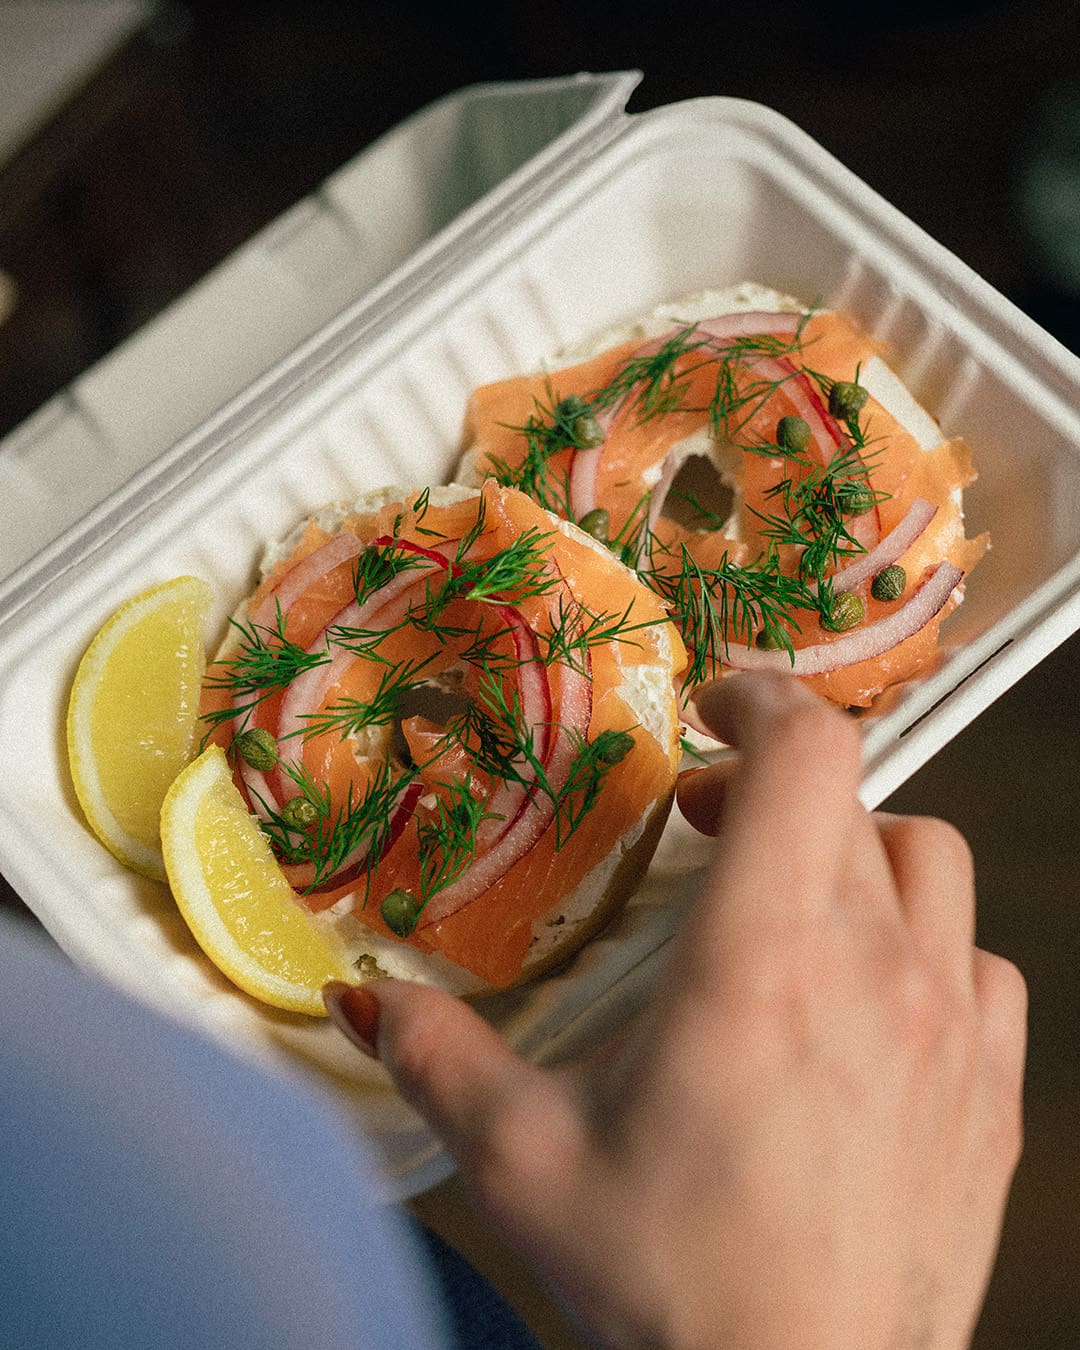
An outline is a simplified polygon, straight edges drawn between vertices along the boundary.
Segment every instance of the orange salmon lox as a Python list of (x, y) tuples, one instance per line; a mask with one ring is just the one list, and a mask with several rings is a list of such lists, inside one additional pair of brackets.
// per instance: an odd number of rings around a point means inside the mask
[[(901, 608), (928, 568), (947, 560), (967, 575), (989, 545), (986, 537), (966, 539), (959, 493), (974, 479), (970, 450), (959, 440), (929, 450), (858, 381), (883, 348), (841, 313), (779, 313), (688, 321), (659, 338), (629, 340), (566, 368), (489, 383), (472, 393), (464, 422), (465, 476), (516, 485), (571, 520), (594, 502), (605, 510), (609, 545), (665, 600), (690, 652), (684, 694), (737, 661), (737, 649), (766, 639), (794, 650), (826, 647), (840, 636), (832, 627), (830, 583), (839, 571), (886, 540), (921, 499), (936, 505), (936, 515), (893, 565), (904, 568), (908, 584), (899, 599), (877, 600), (867, 580), (854, 589), (866, 627)], [(805, 679), (819, 692), (844, 706), (868, 706), (884, 689), (926, 669), (936, 658), (940, 623), (959, 600), (961, 585), (931, 622), (884, 653)], [(687, 509), (673, 485), (682, 459), (702, 457), (702, 445), (731, 496), (731, 510), (711, 519), (697, 500)], [(804, 447), (781, 441), (782, 425), (800, 422), (808, 440)], [(843, 402), (843, 386), (855, 387), (859, 406)]]
[[(442, 955), (492, 987), (505, 987), (520, 977), (539, 922), (598, 865), (618, 858), (654, 811), (667, 809), (678, 767), (678, 728), (672, 682), (685, 653), (659, 599), (600, 545), (562, 524), (519, 492), (490, 483), (473, 495), (413, 493), (373, 510), (350, 513), (327, 528), (312, 521), (255, 590), (230, 644), (208, 670), (202, 710), (216, 720), (212, 736), (228, 748), (241, 731), (260, 730), (273, 744), (277, 763), (258, 768), (237, 752), (235, 779), (267, 831), (289, 878), (311, 910), (325, 909), (350, 895), (356, 920), (383, 938)], [(644, 726), (634, 690), (638, 669), (661, 670), (671, 693), (662, 731)], [(308, 664), (294, 679), (257, 697), (241, 681), (251, 655)], [(383, 809), (364, 834), (348, 835), (365, 802), (377, 800)], [(334, 830), (351, 845), (329, 866)], [(314, 801), (319, 819), (296, 820), (291, 813)], [(474, 895), (468, 887), (473, 868), (487, 879)], [(504, 805), (502, 817), (482, 818), (492, 802)], [(413, 928), (397, 916), (403, 894)]]

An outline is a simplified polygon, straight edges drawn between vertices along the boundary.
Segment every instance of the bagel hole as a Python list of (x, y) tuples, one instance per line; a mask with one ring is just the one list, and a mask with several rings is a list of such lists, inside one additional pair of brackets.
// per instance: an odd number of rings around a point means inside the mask
[(455, 677), (456, 672), (450, 669), (437, 681), (425, 682), (405, 691), (401, 697), (392, 732), (392, 750), (402, 762), (411, 766), (412, 760), (401, 725), (404, 720), (419, 716), (440, 727), (444, 727), (467, 711), (473, 701), (464, 691), (462, 681)]
[(734, 509), (735, 499), (734, 492), (708, 455), (691, 454), (686, 457), (676, 474), (663, 504), (661, 516), (687, 529), (705, 532), (722, 529)]

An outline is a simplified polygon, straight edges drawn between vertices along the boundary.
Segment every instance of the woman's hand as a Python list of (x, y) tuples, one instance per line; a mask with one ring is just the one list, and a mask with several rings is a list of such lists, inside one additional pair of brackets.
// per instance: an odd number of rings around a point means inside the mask
[(734, 676), (699, 693), (699, 715), (739, 751), (735, 769), (707, 768), (684, 777), (679, 800), (690, 821), (718, 838), (712, 865), (660, 988), (619, 1040), (583, 1063), (548, 1071), (522, 1061), (471, 1008), (431, 989), (389, 981), (358, 991), (329, 987), (326, 1001), (339, 1024), (361, 1044), (373, 1042), (400, 1090), (442, 1137), (488, 1220), (546, 1276), (604, 1344), (619, 1346), (893, 1350), (961, 1347), (970, 1339), (996, 1250), (1005, 1200), (1019, 1154), (1026, 998), (1015, 967), (974, 947), (974, 893), (971, 857), (962, 837), (941, 821), (868, 814), (859, 803), (860, 747), (854, 724), (786, 676)]

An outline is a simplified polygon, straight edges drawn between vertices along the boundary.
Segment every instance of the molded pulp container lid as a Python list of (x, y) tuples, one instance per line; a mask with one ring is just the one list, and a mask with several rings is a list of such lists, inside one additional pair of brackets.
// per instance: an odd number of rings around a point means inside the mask
[[(0, 591), (0, 866), (72, 957), (278, 1068), (310, 1072), (347, 1103), (381, 1147), (388, 1177), (400, 1195), (421, 1190), (448, 1166), (424, 1128), (394, 1095), (378, 1066), (361, 1063), (326, 1023), (264, 1010), (220, 980), (195, 947), (164, 888), (123, 872), (87, 833), (73, 800), (61, 744), (66, 693), (76, 662), (95, 630), (123, 599), (150, 583), (184, 572), (205, 576), (216, 588), (215, 634), (252, 583), (263, 547), (323, 504), (393, 480), (410, 486), (447, 481), (457, 456), (465, 399), (479, 383), (535, 368), (550, 353), (678, 295), (752, 279), (850, 313), (891, 347), (892, 364), (949, 433), (972, 444), (980, 477), (965, 497), (970, 534), (988, 530), (994, 543), (944, 630), (945, 656), (937, 669), (860, 716), (866, 747), (865, 800), (874, 806), (1080, 622), (1080, 363), (783, 118), (739, 100), (704, 99), (636, 116), (602, 116), (486, 214), (483, 229), (451, 233), (420, 266), (397, 274), (380, 297), (338, 317), (207, 426), (164, 453)], [(662, 968), (667, 943), (694, 895), (705, 853), (703, 843), (674, 816), (648, 874), (624, 915), (562, 972), (534, 987), (489, 1001), (485, 1011), (511, 1041), (539, 1060), (585, 1049), (627, 1016)]]

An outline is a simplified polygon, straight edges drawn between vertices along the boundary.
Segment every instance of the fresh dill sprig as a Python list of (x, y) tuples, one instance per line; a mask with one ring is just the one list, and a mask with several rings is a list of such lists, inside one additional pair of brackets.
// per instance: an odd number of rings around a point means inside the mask
[(268, 803), (262, 803), (268, 819), (259, 822), (278, 858), (289, 864), (307, 863), (313, 866), (315, 874), (307, 890), (316, 888), (339, 870), (354, 851), (364, 848), (368, 886), (381, 856), (392, 837), (393, 817), (401, 796), (415, 775), (415, 771), (397, 772), (388, 756), (360, 795), (350, 783), (345, 803), (334, 805), (328, 786), (319, 784), (302, 764), (282, 762), (282, 768), (297, 785), (303, 800), (312, 806), (312, 824), (298, 828), (286, 813), (288, 806), (277, 811)]
[(730, 642), (752, 645), (759, 630), (770, 644), (792, 651), (790, 630), (798, 631), (797, 612), (801, 609), (817, 610), (817, 600), (803, 580), (783, 573), (775, 548), (750, 565), (733, 564), (725, 552), (717, 566), (705, 567), (694, 558), (684, 543), (680, 545), (679, 565), (673, 569), (654, 566), (642, 573), (643, 579), (667, 604), (673, 621), (679, 629), (688, 650), (689, 664), (682, 678), (691, 688), (711, 677), (727, 657)]
[(422, 687), (424, 682), (419, 676), (435, 657), (433, 653), (418, 660), (387, 665), (380, 675), (379, 682), (370, 699), (343, 698), (329, 704), (318, 712), (302, 714), (304, 726), (298, 734), (306, 738), (336, 733), (343, 739), (366, 728), (391, 725), (399, 715), (403, 699), (410, 693)]
[(632, 599), (621, 614), (607, 612), (595, 613), (574, 596), (568, 602), (560, 595), (550, 631), (537, 633), (542, 649), (542, 659), (546, 665), (561, 661), (583, 674), (586, 670), (590, 648), (614, 642), (638, 645), (630, 635), (638, 630), (655, 627), (655, 620), (630, 622), (635, 603)]
[(368, 599), (383, 589), (401, 573), (431, 567), (432, 563), (425, 555), (409, 549), (399, 542), (391, 544), (369, 545), (362, 551), (357, 560), (353, 577), (354, 595), (358, 605), (362, 606)]
[(635, 747), (632, 732), (608, 728), (601, 731), (591, 742), (577, 730), (569, 730), (574, 753), (567, 780), (555, 797), (556, 850), (560, 849), (577, 829), (597, 802), (606, 776)]
[(848, 527), (852, 516), (874, 508), (887, 494), (876, 492), (869, 486), (867, 465), (854, 444), (840, 446), (828, 465), (814, 467), (799, 477), (785, 476), (767, 490), (765, 496), (781, 503), (782, 513), (773, 515), (747, 507), (762, 523), (761, 535), (777, 547), (792, 546), (801, 550), (798, 566), (799, 574), (820, 583), (829, 571), (846, 559), (866, 551)]
[(552, 534), (531, 526), (504, 548), (487, 557), (457, 563), (441, 576), (437, 584), (429, 585), (422, 600), (408, 609), (406, 620), (418, 630), (434, 634), (443, 642), (468, 636), (474, 629), (461, 623), (449, 624), (445, 616), (455, 600), (495, 605), (519, 602), (547, 594), (561, 584), (561, 579), (548, 563), (547, 544)]
[(573, 514), (570, 504), (570, 484), (568, 471), (564, 468), (556, 472), (551, 463), (551, 457), (559, 450), (565, 448), (565, 443), (558, 443), (542, 414), (534, 414), (519, 428), (514, 428), (524, 439), (526, 448), (519, 464), (513, 464), (497, 455), (488, 455), (485, 466), (500, 486), (515, 488), (523, 492), (545, 509), (563, 518), (572, 518)]
[(530, 784), (535, 776), (542, 790), (550, 793), (541, 762), (534, 748), (534, 730), (525, 720), (517, 692), (508, 700), (502, 682), (493, 670), (481, 670), (473, 700), (446, 728), (447, 740), (461, 743), (477, 770), (493, 780)]
[(449, 734), (461, 740), (479, 770), (499, 780), (519, 783), (547, 797), (554, 808), (557, 850), (562, 848), (597, 801), (605, 775), (633, 749), (633, 735), (628, 732), (609, 729), (600, 732), (591, 743), (579, 730), (550, 727), (552, 736), (562, 731), (571, 738), (573, 754), (562, 786), (553, 785), (535, 750), (534, 729), (525, 723), (517, 694), (509, 701), (499, 680), (483, 676), (477, 698)]
[(463, 562), (459, 549), (459, 570), (448, 578), (448, 586), (454, 597), (472, 601), (511, 600), (516, 603), (525, 599), (546, 594), (560, 584), (560, 578), (551, 568), (548, 561), (549, 543), (554, 533), (531, 525), (503, 549), (486, 558)]
[(229, 706), (204, 713), (202, 717), (210, 728), (239, 719), (238, 728), (243, 729), (258, 705), (267, 698), (284, 689), (304, 671), (327, 663), (331, 659), (327, 650), (309, 651), (285, 637), (285, 615), (278, 605), (275, 626), (271, 628), (242, 623), (230, 617), (229, 624), (241, 635), (237, 651), (211, 665), (205, 681), (206, 688), (226, 690), (233, 699)]
[[(635, 422), (640, 425), (656, 417), (666, 415), (684, 406), (689, 383), (697, 367), (679, 369), (679, 363), (691, 353), (712, 346), (713, 340), (707, 336), (697, 337), (694, 325), (688, 325), (663, 342), (656, 351), (645, 356), (631, 356), (608, 383), (590, 396), (589, 403), (595, 410), (606, 411), (624, 406), (633, 412)], [(707, 356), (704, 364), (713, 358)]]
[(420, 888), (422, 904), (457, 880), (471, 862), (475, 853), (477, 831), (483, 820), (497, 818), (484, 809), (483, 801), (471, 792), (470, 780), (454, 780), (437, 785), (446, 795), (437, 795), (433, 814), (418, 820), (418, 850), (421, 873)]

